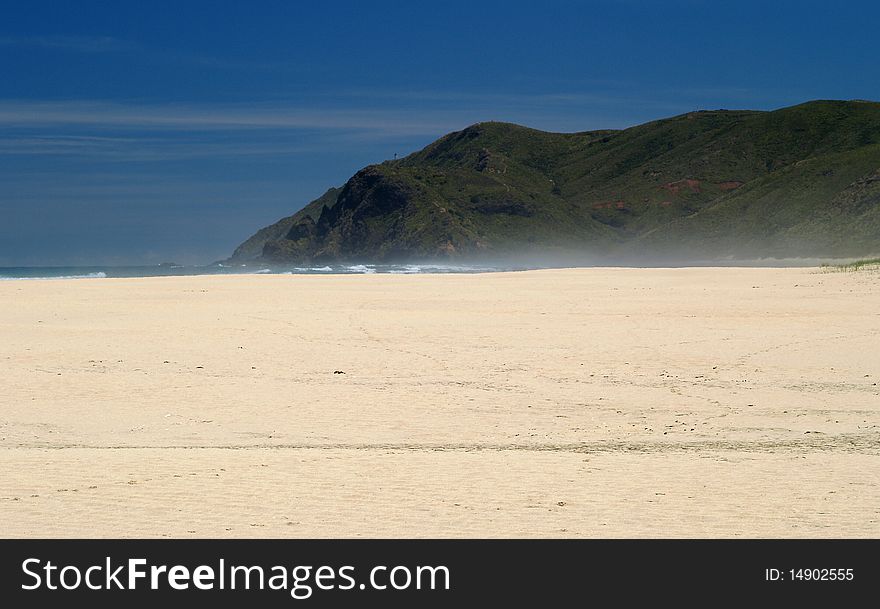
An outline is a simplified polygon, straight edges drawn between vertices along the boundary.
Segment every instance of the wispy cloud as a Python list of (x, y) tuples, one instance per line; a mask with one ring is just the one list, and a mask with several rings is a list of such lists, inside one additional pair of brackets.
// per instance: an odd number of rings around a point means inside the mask
[[(325, 97), (318, 94), (298, 102), (206, 103), (158, 103), (78, 100), (58, 101), (0, 100), (0, 129), (54, 130), (63, 132), (88, 131), (94, 134), (123, 134), (129, 132), (189, 132), (196, 133), (256, 131), (297, 131), (343, 135), (357, 140), (417, 137), (435, 137), (479, 121), (496, 120), (515, 122), (538, 128), (563, 131), (624, 127), (675, 112), (693, 109), (659, 102), (645, 103), (587, 93), (545, 93), (533, 95), (519, 95), (443, 92), (377, 93), (372, 98), (369, 91)], [(629, 108), (631, 116), (628, 120), (620, 114), (621, 106)]]
[[(409, 91), (351, 89), (325, 95), (315, 91), (310, 99), (296, 102), (208, 103), (160, 103), (89, 100), (0, 100), (0, 153), (3, 157), (44, 155), (91, 158), (99, 157), (109, 161), (164, 161), (189, 158), (270, 156), (281, 157), (400, 141), (405, 146), (418, 147), (443, 134), (483, 120), (506, 120), (548, 130), (573, 131), (601, 128), (618, 128), (694, 108), (657, 99), (641, 100), (607, 92), (567, 92), (521, 93), (413, 90)], [(630, 119), (621, 116), (621, 107), (629, 108)]]
[(694, 105), (694, 109), (705, 99), (728, 99), (734, 102), (753, 99), (756, 93), (746, 87), (695, 85), (655, 88), (651, 95), (646, 95), (638, 83), (614, 82), (598, 82), (578, 83), (582, 88), (525, 93), (447, 90), (415, 89), (402, 90), (383, 88), (352, 88), (333, 91), (333, 95), (354, 99), (436, 103), (453, 103), (485, 105), (495, 107), (517, 107), (521, 108), (540, 107), (556, 108), (562, 106), (614, 106), (627, 108), (654, 109), (660, 112), (672, 108), (679, 108), (684, 104)]
[(236, 104), (232, 105), (130, 104), (79, 101), (59, 102), (0, 101), (0, 126), (10, 127), (73, 126), (87, 126), (98, 129), (113, 128), (198, 131), (249, 129), (309, 129), (363, 131), (376, 131), (399, 135), (419, 135), (436, 133), (458, 123), (465, 114), (461, 112), (445, 112), (426, 117), (419, 110), (398, 110), (317, 109), (275, 104)]

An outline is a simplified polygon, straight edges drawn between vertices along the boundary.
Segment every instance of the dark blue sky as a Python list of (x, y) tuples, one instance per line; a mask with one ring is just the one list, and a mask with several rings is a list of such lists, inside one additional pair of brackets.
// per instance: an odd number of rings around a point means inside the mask
[(611, 0), (599, 2), (324, 2), (41, 2), (3, 2), (0, 35), (0, 265), (207, 262), (224, 257), (256, 228), (289, 214), (367, 164), (418, 149), (442, 134), (481, 120), (506, 120), (548, 130), (574, 131), (630, 125), (699, 108), (775, 108), (817, 98), (879, 98), (880, 2), (740, 2)]

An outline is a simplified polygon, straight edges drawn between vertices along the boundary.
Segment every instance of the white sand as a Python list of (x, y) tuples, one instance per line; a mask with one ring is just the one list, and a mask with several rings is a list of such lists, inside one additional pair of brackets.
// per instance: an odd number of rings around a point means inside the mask
[(60, 536), (329, 537), (334, 536), (879, 537), (880, 524), (880, 273), (822, 273), (815, 269), (590, 269), (477, 275), (251, 276), (1, 282), (0, 292), (0, 536)]

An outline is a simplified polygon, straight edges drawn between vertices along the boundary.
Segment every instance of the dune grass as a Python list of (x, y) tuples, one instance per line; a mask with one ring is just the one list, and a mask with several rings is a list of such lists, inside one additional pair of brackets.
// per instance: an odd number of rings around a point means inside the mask
[(867, 259), (857, 260), (849, 263), (837, 265), (825, 264), (822, 265), (823, 269), (830, 271), (841, 272), (855, 272), (865, 270), (880, 270), (880, 258), (871, 258)]

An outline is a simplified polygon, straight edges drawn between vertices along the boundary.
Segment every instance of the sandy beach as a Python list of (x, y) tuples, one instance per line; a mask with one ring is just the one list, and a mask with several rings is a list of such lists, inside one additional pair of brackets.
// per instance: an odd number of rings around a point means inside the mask
[(249, 276), (0, 281), (0, 534), (5, 537), (869, 537), (880, 537), (880, 279), (876, 272), (835, 273), (812, 269), (589, 269), (465, 275)]

